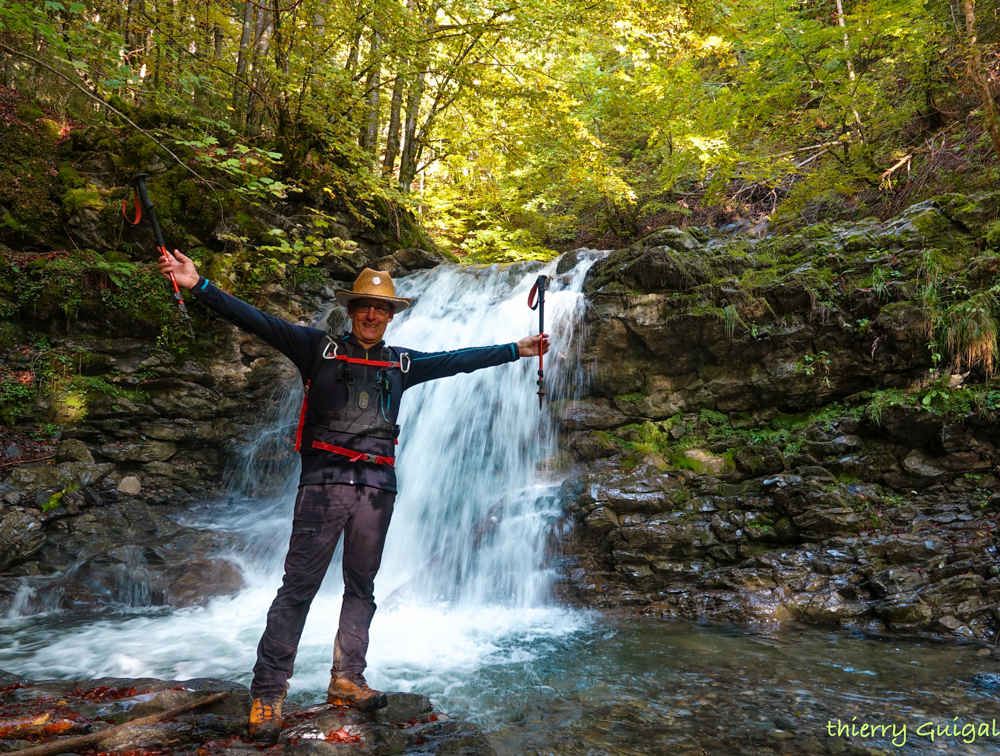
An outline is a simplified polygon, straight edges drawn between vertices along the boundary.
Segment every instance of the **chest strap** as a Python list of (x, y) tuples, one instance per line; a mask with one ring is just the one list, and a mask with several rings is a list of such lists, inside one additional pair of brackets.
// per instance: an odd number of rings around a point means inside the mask
[(345, 355), (339, 355), (337, 342), (330, 340), (324, 350), (322, 355), (323, 359), (343, 361), (352, 364), (359, 364), (379, 367), (394, 368), (398, 368), (404, 373), (409, 372), (411, 360), (408, 353), (401, 353), (399, 361), (381, 361), (356, 358), (352, 358)]
[(381, 464), (394, 468), (395, 457), (387, 457), (359, 452), (336, 446), (318, 441), (313, 441), (311, 447), (349, 457), (349, 462), (357, 462), (362, 461), (373, 464)]

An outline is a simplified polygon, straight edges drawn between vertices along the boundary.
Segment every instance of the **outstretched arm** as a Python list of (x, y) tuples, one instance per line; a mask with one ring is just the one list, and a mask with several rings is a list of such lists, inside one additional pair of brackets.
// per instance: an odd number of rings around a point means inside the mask
[(166, 252), (159, 257), (159, 269), (167, 278), (172, 270), (179, 286), (189, 289), (198, 300), (242, 330), (257, 336), (289, 358), (304, 375), (310, 366), (314, 355), (324, 337), (323, 332), (315, 328), (297, 326), (263, 312), (237, 298), (223, 292), (199, 275), (192, 260), (175, 249), (173, 254)]
[(404, 389), (428, 381), (515, 361), (521, 357), (537, 356), (540, 348), (547, 352), (549, 348), (548, 334), (527, 337), (515, 343), (488, 347), (478, 347), (445, 352), (429, 353), (409, 352), (411, 360), (410, 370), (404, 375)]

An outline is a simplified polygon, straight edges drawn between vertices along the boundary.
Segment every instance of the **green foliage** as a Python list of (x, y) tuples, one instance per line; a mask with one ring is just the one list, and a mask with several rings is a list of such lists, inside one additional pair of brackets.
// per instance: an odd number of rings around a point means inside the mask
[(72, 484), (51, 495), (48, 501), (42, 505), (42, 511), (43, 513), (55, 508), (62, 506), (62, 500), (66, 494), (70, 493), (79, 489), (81, 487), (77, 484)]
[(0, 375), (0, 417), (5, 425), (11, 426), (17, 423), (20, 418), (30, 413), (34, 405), (36, 398), (35, 389), (31, 381), (24, 381), (21, 376), (15, 376), (3, 371)]
[(829, 378), (831, 361), (828, 352), (824, 350), (816, 354), (809, 354), (804, 356), (802, 360), (796, 363), (796, 370), (801, 372), (808, 376), (816, 374), (821, 376), (825, 386), (830, 387), (831, 383)]
[(938, 325), (943, 334), (945, 346), (953, 356), (958, 370), (981, 366), (988, 377), (993, 373), (997, 359), (997, 343), (998, 325), (996, 311), (996, 301), (997, 289), (979, 292), (953, 305), (943, 312)]
[(84, 314), (101, 325), (110, 333), (133, 333), (145, 330), (169, 339), (172, 332), (180, 332), (176, 307), (163, 277), (154, 264), (136, 264), (118, 259), (111, 253), (105, 256), (88, 250), (45, 259), (39, 258), (22, 266), (8, 265), (0, 271), (0, 278), (8, 281), (14, 292), (16, 312), (27, 321), (48, 319), (59, 311), (68, 319), (74, 319)]

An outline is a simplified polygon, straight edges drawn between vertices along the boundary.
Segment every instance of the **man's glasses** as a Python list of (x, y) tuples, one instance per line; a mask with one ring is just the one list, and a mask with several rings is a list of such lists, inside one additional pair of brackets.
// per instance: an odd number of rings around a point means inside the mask
[(370, 310), (374, 310), (376, 314), (383, 317), (387, 316), (392, 312), (391, 308), (384, 305), (369, 305), (355, 304), (354, 306), (355, 312), (364, 313)]

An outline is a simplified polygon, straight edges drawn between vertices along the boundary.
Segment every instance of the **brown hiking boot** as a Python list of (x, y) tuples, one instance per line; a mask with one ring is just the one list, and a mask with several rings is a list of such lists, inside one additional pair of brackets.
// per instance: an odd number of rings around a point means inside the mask
[(348, 706), (364, 712), (386, 707), (388, 705), (387, 696), (383, 693), (373, 689), (368, 686), (362, 673), (358, 673), (345, 677), (332, 678), (328, 688), (327, 703), (336, 706)]
[(276, 742), (282, 730), (281, 708), (285, 694), (278, 696), (262, 696), (253, 700), (248, 722), (248, 733), (250, 740), (257, 741)]

